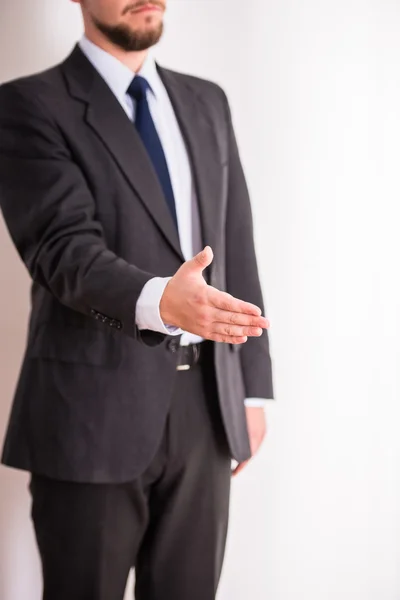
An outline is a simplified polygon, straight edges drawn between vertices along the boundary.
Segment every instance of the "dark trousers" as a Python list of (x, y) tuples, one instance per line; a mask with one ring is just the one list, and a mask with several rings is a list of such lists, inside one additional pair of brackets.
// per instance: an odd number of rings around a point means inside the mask
[(33, 474), (31, 480), (32, 516), (43, 569), (44, 592), (43, 600), (122, 600), (130, 568), (135, 567), (136, 579), (135, 596), (137, 600), (213, 600), (215, 596), (222, 566), (227, 530), (231, 473), (231, 461), (218, 406), (215, 376), (212, 359), (213, 343), (206, 342), (202, 362), (189, 370), (177, 372), (176, 384), (162, 441), (152, 462), (138, 480), (123, 484), (87, 484), (57, 481)]

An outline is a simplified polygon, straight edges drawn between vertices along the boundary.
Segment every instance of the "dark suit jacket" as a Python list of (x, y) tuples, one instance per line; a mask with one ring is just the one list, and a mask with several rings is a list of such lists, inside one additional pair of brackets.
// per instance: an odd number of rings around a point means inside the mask
[[(4, 464), (60, 479), (91, 482), (120, 482), (135, 479), (147, 466), (160, 442), (176, 374), (176, 354), (170, 351), (171, 337), (147, 330), (139, 331), (135, 324), (135, 306), (143, 286), (152, 276), (172, 276), (184, 261), (175, 228), (156, 175), (135, 128), (102, 78), (77, 46), (63, 63), (41, 73), (9, 82), (0, 87), (0, 199), (4, 218), (16, 247), (32, 278), (31, 309), (27, 346), (15, 396), (2, 458)], [(213, 248), (215, 258), (208, 272), (208, 283), (263, 308), (253, 240), (251, 209), (225, 94), (215, 83), (157, 67), (172, 101), (187, 144), (198, 194), (204, 242)], [(273, 398), (268, 337), (266, 333), (240, 346), (215, 343), (215, 363), (220, 404), (232, 456), (241, 461), (250, 456), (244, 405), (245, 396)]]

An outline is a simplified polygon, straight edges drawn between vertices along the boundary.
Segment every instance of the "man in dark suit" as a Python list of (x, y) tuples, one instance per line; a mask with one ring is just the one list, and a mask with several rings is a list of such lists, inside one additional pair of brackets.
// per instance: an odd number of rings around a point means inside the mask
[(27, 344), (4, 447), (4, 464), (31, 472), (32, 515), (43, 568), (44, 600), (122, 600), (130, 567), (136, 568), (136, 596), (138, 600), (210, 600), (215, 597), (221, 570), (227, 529), (232, 457), (238, 461), (237, 473), (258, 450), (266, 430), (263, 403), (273, 395), (267, 328), (254, 248), (251, 209), (226, 96), (217, 84), (159, 67), (148, 51), (162, 36), (165, 0), (80, 0), (86, 33), (64, 62), (44, 72), (9, 82), (0, 87), (0, 199), (5, 221), (17, 249), (32, 278), (31, 311)]

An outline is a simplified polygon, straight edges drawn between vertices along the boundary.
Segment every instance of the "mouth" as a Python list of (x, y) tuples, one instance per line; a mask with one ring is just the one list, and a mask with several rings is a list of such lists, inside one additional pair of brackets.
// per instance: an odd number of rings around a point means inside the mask
[(161, 7), (152, 4), (148, 4), (146, 5), (141, 7), (136, 9), (137, 10), (133, 9), (131, 12), (136, 14), (137, 13), (148, 12), (152, 12), (150, 11), (157, 12), (155, 11), (161, 12)]

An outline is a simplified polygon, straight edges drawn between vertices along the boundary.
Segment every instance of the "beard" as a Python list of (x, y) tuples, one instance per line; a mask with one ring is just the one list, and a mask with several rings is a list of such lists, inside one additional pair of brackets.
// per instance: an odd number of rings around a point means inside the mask
[(144, 31), (135, 30), (126, 25), (119, 25), (113, 26), (105, 24), (94, 17), (92, 17), (94, 24), (103, 35), (115, 46), (126, 52), (137, 52), (146, 50), (158, 43), (163, 33), (164, 27), (162, 20), (155, 28)]

